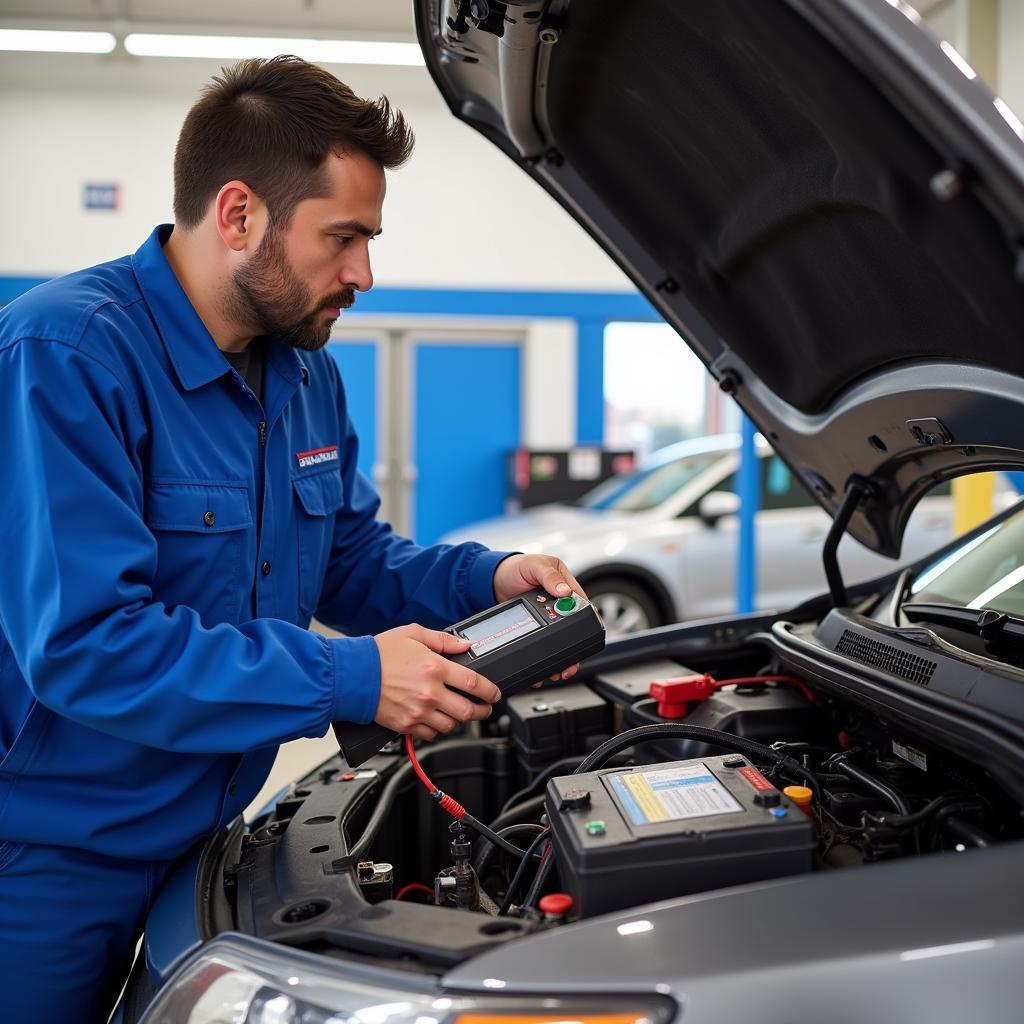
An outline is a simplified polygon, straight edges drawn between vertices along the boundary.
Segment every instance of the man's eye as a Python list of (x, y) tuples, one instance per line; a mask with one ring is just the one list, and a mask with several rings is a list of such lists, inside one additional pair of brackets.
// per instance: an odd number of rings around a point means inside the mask
[(352, 236), (334, 235), (340, 246), (344, 247), (348, 243), (352, 241)]

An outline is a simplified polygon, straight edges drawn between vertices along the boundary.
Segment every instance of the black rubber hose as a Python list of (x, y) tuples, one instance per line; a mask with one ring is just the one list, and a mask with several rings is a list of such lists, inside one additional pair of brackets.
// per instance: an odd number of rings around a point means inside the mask
[(561, 759), (545, 769), (526, 786), (514, 793), (505, 802), (499, 814), (503, 816), (520, 802), (532, 797), (538, 787), (542, 787), (550, 778), (559, 773), (569, 774), (583, 760), (582, 756)]
[(501, 814), (489, 824), (491, 828), (498, 831), (509, 825), (521, 823), (532, 818), (538, 818), (543, 811), (545, 798), (544, 793), (529, 800), (514, 806)]
[(534, 851), (548, 838), (548, 830), (544, 829), (533, 841), (526, 851), (510, 883), (502, 904), (499, 909), (498, 916), (503, 916), (507, 915), (512, 905), (515, 893), (519, 886), (528, 866), (532, 862)]
[(549, 779), (559, 774), (570, 774), (583, 759), (582, 755), (563, 759), (547, 767), (528, 785), (512, 795), (505, 803), (501, 810), (501, 818), (518, 806), (519, 802), (531, 797), (537, 789), (544, 786)]
[[(364, 859), (381, 826), (391, 810), (398, 791), (413, 774), (412, 764), (407, 761), (398, 768), (384, 786), (373, 812), (357, 842), (349, 849), (348, 856), (353, 862)], [(493, 739), (469, 739), (444, 742), (425, 748), (419, 754), (420, 762), (425, 762), (440, 753), (455, 749), (470, 749), (493, 746)]]
[[(533, 836), (544, 830), (539, 823), (520, 823), (502, 828), (498, 834), (507, 841), (513, 836), (526, 832)], [(480, 877), (491, 860), (497, 848), (493, 843), (485, 840), (475, 859), (474, 867)], [(518, 856), (522, 857), (526, 850), (520, 850)]]
[(867, 813), (866, 818), (869, 824), (877, 824), (896, 829), (909, 828), (921, 824), (947, 804), (958, 803), (970, 798), (970, 794), (954, 792), (941, 795), (914, 812), (904, 815), (882, 813), (876, 814)]
[(523, 857), (523, 850), (508, 842), (497, 832), (480, 822), (467, 812), (459, 820), (465, 825), (474, 830), (489, 843), (498, 847), (513, 856), (518, 857)]
[(648, 739), (665, 738), (678, 738), (695, 740), (745, 754), (750, 758), (778, 764), (786, 773), (803, 779), (817, 797), (818, 789), (816, 777), (798, 761), (760, 743), (717, 730), (694, 726), (680, 722), (636, 727), (610, 739), (596, 749), (578, 766), (573, 774), (582, 774), (603, 766), (607, 760), (624, 749)]
[(832, 765), (848, 778), (858, 782), (884, 799), (902, 816), (907, 816), (911, 815), (911, 809), (905, 798), (894, 789), (873, 776), (841, 755), (831, 760)]
[(551, 871), (555, 860), (553, 846), (547, 857), (540, 866), (532, 884), (523, 901), (523, 906), (532, 907), (538, 902), (546, 882), (547, 878)]

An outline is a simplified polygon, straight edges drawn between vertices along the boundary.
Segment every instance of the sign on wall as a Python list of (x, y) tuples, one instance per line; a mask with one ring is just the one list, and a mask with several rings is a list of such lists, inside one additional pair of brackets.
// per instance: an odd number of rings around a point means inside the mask
[(85, 182), (83, 192), (83, 207), (87, 210), (97, 210), (116, 211), (120, 209), (120, 197), (121, 187), (119, 183), (109, 182)]

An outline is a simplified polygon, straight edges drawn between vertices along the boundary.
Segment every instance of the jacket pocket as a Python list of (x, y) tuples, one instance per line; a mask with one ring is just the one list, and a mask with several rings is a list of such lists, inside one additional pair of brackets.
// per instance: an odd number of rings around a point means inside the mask
[(253, 525), (247, 484), (227, 484), (216, 482), (151, 480), (146, 491), (146, 522), (153, 529), (208, 534), (214, 534), (241, 530)]
[(312, 615), (316, 609), (329, 559), (334, 527), (334, 515), (345, 501), (340, 473), (335, 468), (325, 472), (294, 477), (293, 484), (298, 504), (297, 520), (298, 548), (299, 607), (304, 615)]
[(146, 487), (144, 518), (157, 543), (157, 568), (153, 586), (154, 598), (170, 606), (185, 605), (195, 609), (206, 626), (226, 621), (237, 623), (242, 605), (244, 581), (251, 578), (251, 571), (245, 571), (246, 533), (255, 529), (248, 484), (217, 481), (151, 479)]

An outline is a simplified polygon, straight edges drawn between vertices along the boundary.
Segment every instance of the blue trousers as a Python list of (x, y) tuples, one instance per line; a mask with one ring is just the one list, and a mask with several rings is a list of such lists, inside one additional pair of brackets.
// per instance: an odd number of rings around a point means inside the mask
[(70, 848), (0, 842), (0, 1002), (4, 1024), (78, 1024), (105, 1024), (131, 967), (146, 914), (171, 862), (152, 863), (114, 858)]

